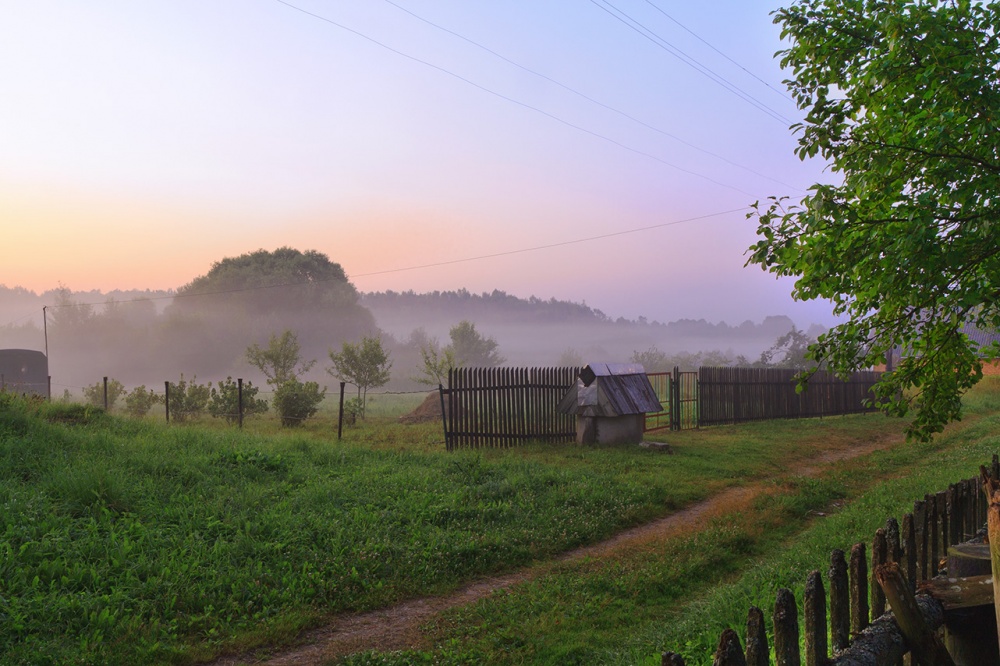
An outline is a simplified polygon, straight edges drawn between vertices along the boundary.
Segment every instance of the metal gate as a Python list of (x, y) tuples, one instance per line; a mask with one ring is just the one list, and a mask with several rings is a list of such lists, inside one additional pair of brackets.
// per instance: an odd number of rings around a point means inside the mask
[(672, 372), (646, 373), (662, 407), (662, 411), (646, 415), (644, 432), (667, 429), (674, 430), (692, 429), (698, 427), (698, 372), (681, 372), (677, 366)]

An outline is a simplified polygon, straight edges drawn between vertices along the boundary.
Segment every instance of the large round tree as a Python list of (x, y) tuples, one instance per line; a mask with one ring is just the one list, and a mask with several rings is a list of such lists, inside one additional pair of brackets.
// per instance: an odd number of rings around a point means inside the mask
[(287, 330), (296, 332), (304, 357), (317, 358), (333, 345), (377, 331), (373, 316), (360, 304), (358, 292), (348, 279), (342, 267), (317, 250), (304, 251), (283, 247), (273, 251), (259, 250), (215, 262), (206, 274), (198, 277), (179, 289), (168, 313), (172, 329), (167, 335), (180, 338), (168, 344), (187, 365), (208, 364), (211, 358), (224, 359), (230, 366), (243, 357), (244, 350), (253, 343), (265, 343), (274, 334)]

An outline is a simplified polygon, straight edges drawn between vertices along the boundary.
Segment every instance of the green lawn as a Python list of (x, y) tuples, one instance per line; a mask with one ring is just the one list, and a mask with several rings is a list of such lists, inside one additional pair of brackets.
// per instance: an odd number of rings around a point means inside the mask
[[(930, 444), (905, 444), (856, 460), (836, 464), (823, 477), (776, 476), (749, 506), (736, 506), (706, 522), (702, 529), (625, 549), (612, 558), (563, 563), (550, 567), (528, 582), (450, 612), (424, 629), (431, 646), (421, 650), (393, 653), (363, 653), (344, 660), (350, 664), (659, 664), (662, 650), (681, 652), (690, 665), (710, 664), (720, 632), (728, 626), (742, 633), (751, 604), (764, 609), (769, 623), (777, 589), (789, 586), (800, 601), (807, 572), (816, 568), (825, 574), (832, 548), (845, 549), (859, 541), (868, 542), (889, 516), (898, 518), (926, 493), (945, 489), (948, 484), (971, 476), (1000, 449), (1000, 381), (989, 380), (966, 399), (968, 417)], [(777, 422), (760, 426), (768, 431), (805, 426), (805, 422)]]
[[(336, 612), (379, 608), (408, 597), (451, 590), (474, 578), (545, 561), (554, 555), (668, 513), (726, 487), (773, 478), (775, 487), (737, 524), (723, 521), (662, 557), (675, 561), (666, 569), (649, 552), (617, 563), (588, 562), (555, 567), (530, 585), (453, 614), (433, 629), (441, 647), (407, 655), (363, 655), (354, 659), (490, 661), (509, 657), (510, 663), (595, 658), (628, 662), (696, 639), (674, 633), (676, 622), (663, 622), (656, 603), (699, 596), (761, 558), (778, 551), (808, 524), (808, 509), (861, 493), (885, 470), (818, 481), (783, 478), (789, 465), (814, 459), (816, 452), (898, 435), (903, 425), (875, 415), (764, 423), (673, 434), (674, 456), (639, 449), (581, 448), (572, 445), (444, 453), (439, 424), (400, 426), (388, 415), (346, 431), (342, 442), (320, 422), (296, 432), (269, 432), (265, 423), (241, 431), (218, 424), (166, 425), (154, 420), (128, 420), (76, 405), (27, 403), (2, 393), (0, 411), (0, 664), (109, 664), (190, 663), (224, 652), (289, 641), (301, 628), (316, 626)], [(906, 447), (889, 456), (895, 465), (922, 466), (930, 452), (961, 450), (943, 437), (938, 445)], [(967, 463), (959, 457), (940, 474)]]

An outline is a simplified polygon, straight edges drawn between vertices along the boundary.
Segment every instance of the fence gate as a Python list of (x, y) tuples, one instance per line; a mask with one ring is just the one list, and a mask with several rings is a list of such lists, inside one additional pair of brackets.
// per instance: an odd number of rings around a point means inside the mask
[(672, 379), (671, 373), (666, 372), (646, 373), (663, 411), (653, 413), (646, 413), (644, 431), (646, 432), (672, 428), (672, 401), (671, 397)]
[(661, 412), (647, 414), (644, 428), (646, 432), (665, 429), (678, 430), (698, 428), (699, 422), (698, 372), (681, 372), (677, 366), (672, 372), (647, 373), (648, 378), (657, 396), (662, 408)]

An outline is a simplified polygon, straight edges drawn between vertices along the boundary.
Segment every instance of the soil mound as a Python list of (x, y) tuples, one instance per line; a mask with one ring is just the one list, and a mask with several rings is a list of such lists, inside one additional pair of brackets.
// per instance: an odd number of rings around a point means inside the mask
[(417, 408), (408, 414), (404, 415), (399, 418), (399, 422), (403, 424), (413, 424), (442, 420), (442, 412), (441, 399), (437, 391), (432, 391)]

